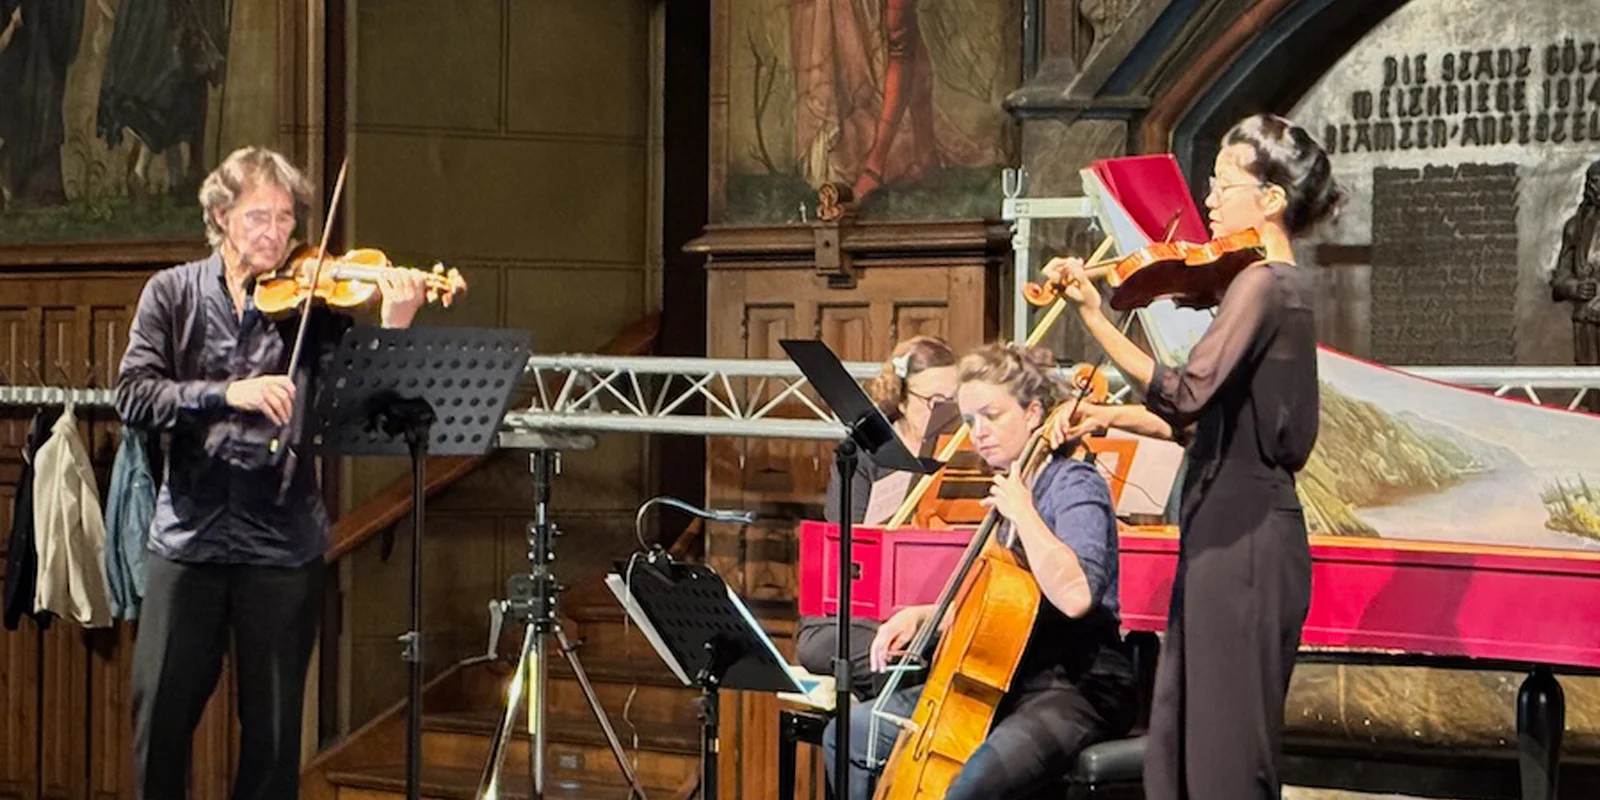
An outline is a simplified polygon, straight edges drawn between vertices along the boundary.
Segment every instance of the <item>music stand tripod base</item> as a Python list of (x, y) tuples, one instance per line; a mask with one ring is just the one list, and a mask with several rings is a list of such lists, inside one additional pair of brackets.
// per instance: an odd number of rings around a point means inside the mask
[(534, 522), (528, 526), (530, 572), (509, 577), (505, 600), (500, 603), (501, 612), (524, 624), (523, 642), (479, 782), (477, 800), (494, 800), (503, 794), (500, 776), (525, 694), (532, 735), (529, 766), (531, 799), (542, 800), (546, 791), (545, 759), (547, 730), (546, 703), (551, 634), (569, 664), (635, 798), (645, 800), (645, 793), (614, 729), (560, 623), (557, 604), (561, 587), (549, 568), (554, 559), (553, 541), (561, 532), (550, 518), (549, 507), (552, 480), (559, 472), (559, 452), (546, 445), (562, 443), (593, 446), (592, 436), (565, 433), (551, 439), (533, 432), (502, 432), (500, 440), (503, 447), (530, 446), (529, 463), (534, 485)]
[(455, 328), (384, 329), (358, 326), (344, 333), (317, 384), (307, 437), (311, 450), (325, 456), (410, 455), (413, 478), (410, 627), (400, 638), (408, 668), (406, 787), (408, 800), (418, 800), (420, 792), (423, 637), (421, 603), (421, 546), (425, 515), (425, 459), (430, 455), (484, 455), (491, 448), (513, 388), (526, 368), (529, 354), (528, 332), (519, 330)]

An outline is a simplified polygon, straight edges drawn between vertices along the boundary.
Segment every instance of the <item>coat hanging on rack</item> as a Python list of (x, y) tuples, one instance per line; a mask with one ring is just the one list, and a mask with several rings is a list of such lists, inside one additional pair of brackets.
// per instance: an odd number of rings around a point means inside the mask
[(4, 592), (4, 627), (9, 630), (17, 630), (24, 615), (34, 615), (39, 627), (49, 627), (50, 613), (35, 614), (34, 609), (38, 567), (35, 534), (33, 490), (37, 452), (47, 439), (52, 425), (61, 413), (61, 407), (48, 407), (39, 408), (33, 419), (23, 451), (24, 463), (13, 500), (12, 527), (8, 544)]
[(106, 524), (105, 568), (115, 617), (131, 621), (136, 620), (144, 591), (144, 565), (147, 539), (156, 504), (157, 485), (153, 476), (152, 448), (147, 447), (148, 433), (124, 424), (121, 428), (119, 445), (106, 498)]
[(36, 479), (33, 488), (36, 545), (39, 561), (38, 583), (35, 594), (35, 610), (52, 612), (90, 628), (111, 626), (113, 620), (104, 563), (105, 526), (90, 457), (79, 435), (73, 407), (70, 402), (53, 426), (51, 438), (39, 449), (36, 459)]

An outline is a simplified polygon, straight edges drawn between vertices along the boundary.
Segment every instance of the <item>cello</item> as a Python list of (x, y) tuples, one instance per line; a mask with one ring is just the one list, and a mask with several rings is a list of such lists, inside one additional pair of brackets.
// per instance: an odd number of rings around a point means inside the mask
[[(966, 762), (988, 736), (999, 702), (1008, 692), (1044, 600), (1034, 575), (993, 535), (1004, 517), (991, 507), (964, 552), (960, 563), (942, 590), (934, 611), (913, 639), (901, 660), (901, 667), (922, 658), (948, 612), (951, 618), (930, 663), (929, 673), (910, 720), (905, 721), (877, 785), (873, 800), (904, 800), (944, 796)], [(1045, 435), (1074, 404), (1069, 400), (1058, 405), (1030, 436), (1021, 457), (1020, 477), (1026, 482), (1032, 479), (1051, 454)], [(884, 701), (894, 693), (904, 669), (896, 669), (874, 703), (868, 754), (869, 763), (876, 760), (874, 744)]]

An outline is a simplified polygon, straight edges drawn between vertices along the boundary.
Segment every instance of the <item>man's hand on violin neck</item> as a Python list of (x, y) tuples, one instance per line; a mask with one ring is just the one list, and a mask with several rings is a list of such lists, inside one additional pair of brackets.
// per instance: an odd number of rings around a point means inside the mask
[(226, 389), (226, 401), (233, 408), (261, 413), (275, 424), (282, 425), (287, 423), (291, 416), (296, 387), (288, 377), (281, 375), (268, 375), (232, 382)]

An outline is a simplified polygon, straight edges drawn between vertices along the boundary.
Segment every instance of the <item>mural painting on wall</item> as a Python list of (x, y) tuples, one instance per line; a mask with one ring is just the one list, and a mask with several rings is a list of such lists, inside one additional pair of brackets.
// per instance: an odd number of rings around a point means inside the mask
[(925, 218), (991, 216), (999, 206), (1001, 170), (1015, 150), (1014, 132), (1000, 102), (1018, 84), (1017, 43), (1020, 4), (1015, 0), (737, 0), (731, 4), (731, 33), (726, 47), (730, 95), (727, 122), (726, 218), (731, 222), (778, 222), (815, 218), (816, 187), (833, 182), (850, 187), (863, 217)]
[[(1316, 264), (1328, 243), (1346, 257), (1323, 268), (1328, 281), (1357, 291), (1330, 294), (1317, 314), (1361, 321), (1360, 333), (1327, 344), (1319, 360), (1322, 423), (1317, 446), (1299, 484), (1312, 533), (1572, 549), (1600, 549), (1600, 469), (1587, 454), (1600, 445), (1600, 416), (1533, 405), (1415, 378), (1384, 366), (1596, 363), (1588, 320), (1600, 321), (1594, 281), (1600, 273), (1600, 37), (1600, 4), (1506, 4), (1486, 1), (1411, 0), (1351, 49), (1290, 112), (1331, 150), (1336, 176), (1353, 195), (1341, 218), (1300, 253), (1302, 262)], [(1367, 252), (1366, 263), (1352, 263), (1349, 252)]]
[(0, 0), (0, 246), (164, 241), (191, 244), (203, 242), (203, 228), (195, 210), (199, 181), (222, 154), (246, 143), (274, 143), (280, 128), (276, 116), (279, 77), (277, 0)]

